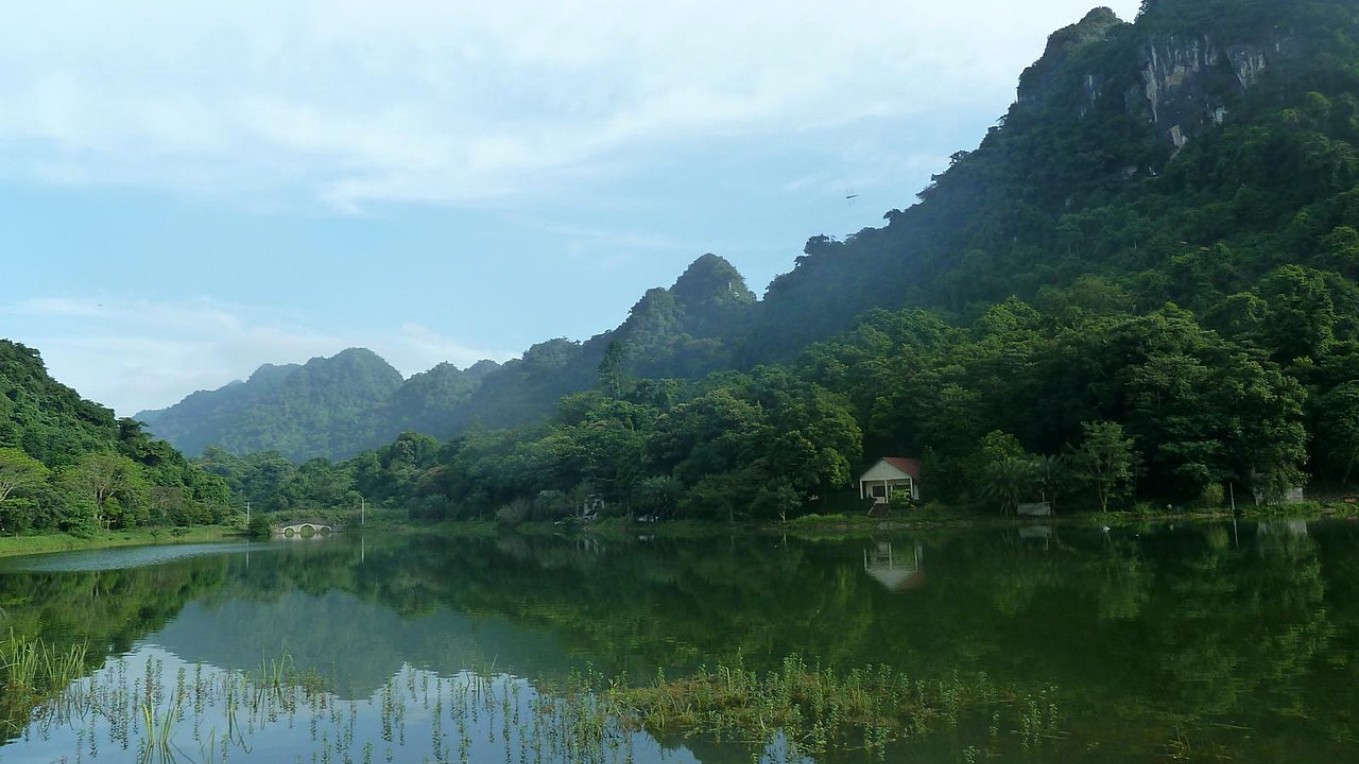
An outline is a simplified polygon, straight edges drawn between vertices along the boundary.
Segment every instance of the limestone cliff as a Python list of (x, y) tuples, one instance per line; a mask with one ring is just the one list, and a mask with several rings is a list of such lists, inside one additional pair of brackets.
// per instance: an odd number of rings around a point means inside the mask
[[(1018, 87), (1016, 109), (1022, 112), (1065, 110), (1078, 118), (1089, 117), (1106, 92), (1122, 99), (1122, 108), (1154, 127), (1160, 141), (1177, 150), (1203, 131), (1224, 123), (1241, 94), (1258, 84), (1269, 69), (1303, 52), (1304, 47), (1288, 22), (1282, 2), (1262, 2), (1256, 12), (1267, 19), (1270, 11), (1278, 11), (1280, 23), (1220, 24), (1222, 16), (1212, 13), (1182, 14), (1169, 1), (1150, 4), (1136, 25), (1121, 20), (1106, 6), (1094, 9), (1078, 22), (1051, 34), (1043, 56), (1022, 74)], [(1163, 18), (1175, 18), (1175, 23), (1155, 23)], [(1213, 10), (1208, 2), (1198, 10)]]
[(1164, 139), (1168, 140), (1178, 149), (1204, 129), (1224, 122), (1236, 97), (1256, 84), (1274, 59), (1287, 56), (1293, 48), (1292, 40), (1281, 36), (1267, 45), (1229, 41), (1221, 42), (1206, 33), (1200, 35), (1153, 37), (1143, 43), (1141, 53), (1141, 86), (1128, 94), (1129, 107), (1143, 110)]

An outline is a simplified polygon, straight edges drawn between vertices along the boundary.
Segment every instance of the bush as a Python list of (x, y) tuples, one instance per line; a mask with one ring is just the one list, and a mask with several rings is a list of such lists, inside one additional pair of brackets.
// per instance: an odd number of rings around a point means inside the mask
[(541, 520), (553, 520), (574, 514), (575, 504), (565, 492), (558, 490), (544, 490), (539, 492), (533, 503), (533, 518)]
[(1222, 506), (1225, 495), (1222, 485), (1218, 483), (1214, 483), (1205, 487), (1200, 497), (1201, 504), (1208, 508), (1217, 508)]
[(498, 523), (509, 525), (517, 525), (528, 519), (534, 506), (530, 500), (523, 498), (517, 498), (497, 509), (495, 513), (495, 518)]
[(247, 527), (247, 532), (249, 536), (257, 538), (269, 538), (272, 534), (272, 523), (269, 517), (261, 514), (253, 516)]

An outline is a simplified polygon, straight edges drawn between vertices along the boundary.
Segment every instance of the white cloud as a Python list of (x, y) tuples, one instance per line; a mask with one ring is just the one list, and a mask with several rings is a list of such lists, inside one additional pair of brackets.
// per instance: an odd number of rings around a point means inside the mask
[(256, 306), (235, 305), (207, 299), (167, 303), (53, 297), (32, 299), (0, 307), (8, 337), (40, 350), (52, 376), (86, 397), (114, 408), (121, 417), (175, 403), (190, 391), (216, 388), (250, 375), (261, 363), (299, 363), (316, 356), (329, 356), (348, 347), (369, 347), (407, 376), (447, 360), (463, 368), (485, 357), (504, 361), (511, 354), (468, 347), (421, 325), (409, 323), (390, 331), (366, 331), (346, 334), (314, 329), (305, 316)]
[[(1019, 70), (1037, 56), (1047, 33), (1087, 11), (1089, 0), (916, 2), (905, 0), (662, 1), (606, 0), (477, 2), (314, 0), (284, 3), (256, 0), (206, 4), (153, 0), (101, 3), (56, 1), (10, 7), (0, 38), (0, 160), (12, 178), (71, 184), (128, 184), (204, 193), (311, 200), (354, 211), (373, 201), (476, 203), (508, 197), (562, 194), (601, 172), (642, 171), (608, 166), (621, 151), (634, 158), (739, 136), (769, 136), (818, 130), (867, 117), (906, 120), (974, 100), (1007, 98)], [(1116, 9), (1130, 15), (1134, 0), (1121, 0)]]

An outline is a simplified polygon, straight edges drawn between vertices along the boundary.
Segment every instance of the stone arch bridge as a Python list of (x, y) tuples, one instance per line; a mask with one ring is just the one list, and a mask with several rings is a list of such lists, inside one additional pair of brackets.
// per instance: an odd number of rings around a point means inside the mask
[(300, 520), (287, 523), (276, 524), (272, 526), (272, 535), (276, 537), (295, 538), (322, 537), (340, 532), (340, 526), (334, 522), (322, 520)]

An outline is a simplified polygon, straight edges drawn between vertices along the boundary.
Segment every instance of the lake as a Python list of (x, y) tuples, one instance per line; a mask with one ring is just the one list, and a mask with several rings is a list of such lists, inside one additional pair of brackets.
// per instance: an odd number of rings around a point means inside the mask
[[(1117, 528), (1048, 525), (885, 534), (874, 538), (816, 541), (770, 534), (684, 539), (503, 536), (491, 539), (359, 537), (102, 551), (0, 560), (0, 632), (39, 638), (56, 647), (87, 644), (83, 675), (33, 708), (9, 709), (2, 762), (197, 761), (401, 762), (504, 761), (734, 762), (765, 761), (1067, 762), (1230, 761), (1334, 762), (1359, 754), (1359, 523), (1282, 521)], [(596, 718), (585, 683), (648, 685), (723, 665), (758, 677), (796, 664), (812, 676), (892, 676), (892, 697), (871, 700), (878, 705), (904, 704), (929, 690), (941, 712), (905, 735), (885, 732), (877, 744), (798, 750), (773, 729), (757, 740), (746, 730), (636, 729)]]

